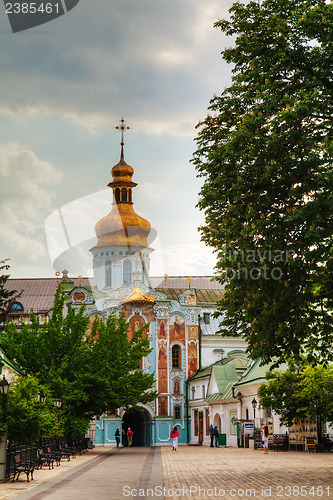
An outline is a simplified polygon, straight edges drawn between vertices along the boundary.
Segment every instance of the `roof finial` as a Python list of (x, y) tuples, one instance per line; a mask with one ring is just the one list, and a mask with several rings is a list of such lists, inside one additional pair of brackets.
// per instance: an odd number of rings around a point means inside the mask
[(123, 117), (122, 117), (120, 121), (120, 125), (115, 127), (116, 129), (121, 131), (121, 159), (124, 160), (124, 154), (123, 150), (124, 142), (124, 132), (127, 132), (125, 131), (130, 130), (130, 127), (125, 125), (125, 121)]

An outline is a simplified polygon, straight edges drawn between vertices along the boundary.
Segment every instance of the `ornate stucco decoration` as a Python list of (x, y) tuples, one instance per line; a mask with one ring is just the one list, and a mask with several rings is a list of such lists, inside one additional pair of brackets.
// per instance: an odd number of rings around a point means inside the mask
[(93, 304), (94, 300), (93, 293), (92, 293), (86, 289), (81, 287), (77, 287), (72, 290), (72, 291), (70, 295), (70, 303), (73, 304)]
[(200, 311), (196, 308), (188, 308), (184, 310), (186, 311), (185, 312), (188, 320), (188, 324), (191, 325), (198, 325), (198, 319), (199, 313)]
[(158, 303), (153, 306), (153, 309), (156, 316), (156, 319), (168, 319), (171, 315), (172, 311), (172, 307), (171, 304), (164, 303), (162, 304)]
[(190, 289), (188, 290), (182, 294), (179, 295), (179, 300), (180, 304), (185, 305), (196, 305), (196, 294), (194, 289)]

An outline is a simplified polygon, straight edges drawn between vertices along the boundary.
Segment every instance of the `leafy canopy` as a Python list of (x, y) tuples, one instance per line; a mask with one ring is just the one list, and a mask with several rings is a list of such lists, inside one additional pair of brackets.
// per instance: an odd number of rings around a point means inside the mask
[(300, 366), (291, 364), (288, 369), (284, 372), (277, 370), (270, 371), (265, 375), (268, 381), (268, 385), (262, 385), (258, 391), (261, 406), (265, 408), (270, 407), (279, 415), (282, 423), (291, 426), (294, 420), (299, 418), (308, 417), (315, 420), (319, 414), (327, 422), (333, 423), (333, 366), (327, 367), (320, 365), (314, 367), (303, 362)]
[(204, 181), (198, 206), (205, 212), (205, 224), (201, 227), (202, 239), (217, 252), (217, 279), (226, 285), (225, 296), (219, 304), (219, 313), (225, 314), (221, 332), (227, 336), (244, 336), (248, 343), (248, 349), (254, 359), (261, 358), (264, 364), (275, 358), (280, 362), (308, 355), (309, 362), (320, 363), (332, 359), (333, 323), (332, 315), (333, 295), (333, 128), (333, 4), (324, 0), (266, 0), (234, 3), (230, 11), (230, 19), (215, 23), (226, 35), (235, 37), (235, 46), (223, 51), (223, 58), (233, 66), (232, 85), (210, 101), (209, 114), (198, 126), (197, 148), (193, 160), (199, 175)]

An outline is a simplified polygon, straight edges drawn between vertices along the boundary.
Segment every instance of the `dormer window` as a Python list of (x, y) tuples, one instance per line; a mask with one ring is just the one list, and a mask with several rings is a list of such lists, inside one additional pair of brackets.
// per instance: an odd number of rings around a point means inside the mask
[(115, 190), (115, 200), (117, 203), (120, 202), (120, 189), (118, 188), (116, 189)]
[(122, 188), (121, 194), (122, 196), (122, 202), (126, 202), (127, 200), (127, 190), (126, 188)]
[(14, 302), (11, 307), (11, 312), (14, 313), (23, 313), (24, 307), (23, 309), (23, 305), (19, 302)]

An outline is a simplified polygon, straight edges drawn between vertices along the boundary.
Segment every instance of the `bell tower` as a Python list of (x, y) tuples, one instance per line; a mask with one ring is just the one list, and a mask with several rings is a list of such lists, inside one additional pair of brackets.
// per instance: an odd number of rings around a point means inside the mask
[(112, 180), (108, 185), (113, 191), (113, 200), (110, 212), (95, 225), (95, 232), (98, 240), (97, 245), (90, 250), (93, 255), (93, 262), (95, 282), (98, 289), (104, 290), (117, 288), (124, 285), (130, 285), (135, 280), (139, 278), (142, 283), (149, 285), (150, 253), (154, 250), (148, 245), (147, 238), (151, 229), (150, 223), (134, 211), (132, 191), (137, 185), (132, 179), (134, 169), (124, 160), (124, 132), (129, 129), (122, 118), (117, 129), (121, 131), (121, 148), (120, 161), (111, 169)]

